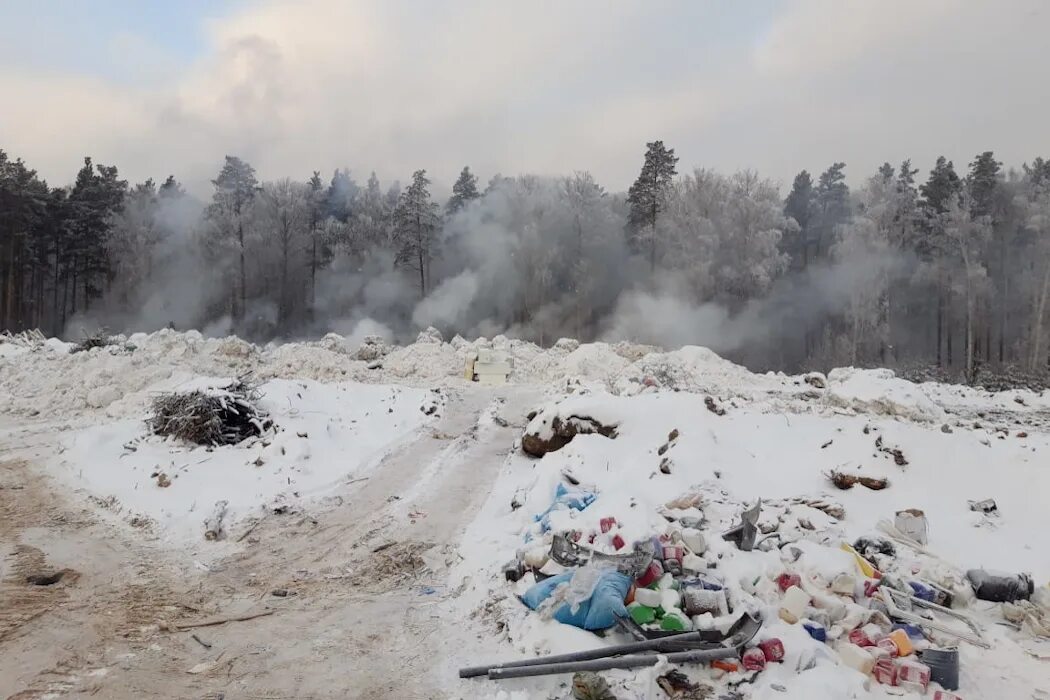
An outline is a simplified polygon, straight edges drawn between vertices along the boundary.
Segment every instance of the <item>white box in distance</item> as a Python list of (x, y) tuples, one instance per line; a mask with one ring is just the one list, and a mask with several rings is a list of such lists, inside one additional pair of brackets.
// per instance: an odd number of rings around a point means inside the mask
[(508, 376), (512, 370), (512, 362), (506, 353), (485, 349), (481, 349), (473, 358), (468, 358), (465, 373), (467, 377), (482, 384), (492, 385), (497, 384), (505, 384)]

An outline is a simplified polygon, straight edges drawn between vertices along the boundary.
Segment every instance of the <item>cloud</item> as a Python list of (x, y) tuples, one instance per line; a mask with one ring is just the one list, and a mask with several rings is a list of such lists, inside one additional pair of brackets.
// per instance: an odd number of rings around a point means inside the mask
[[(752, 166), (785, 182), (800, 168), (821, 169), (834, 160), (846, 160), (857, 183), (882, 161), (912, 157), (923, 168), (941, 151), (959, 163), (990, 147), (1011, 164), (1031, 159), (1046, 145), (1041, 117), (1050, 105), (1050, 88), (1041, 78), (1041, 37), (1050, 14), (1035, 0), (992, 3), (914, 2), (844, 3), (817, 0), (779, 5), (743, 23), (725, 6), (669, 5), (658, 13), (641, 3), (346, 2), (342, 0), (269, 0), (208, 21), (206, 51), (174, 70), (168, 59), (148, 85), (20, 65), (10, 60), (0, 76), (6, 106), (0, 115), (0, 144), (59, 184), (70, 181), (83, 154), (116, 164), (134, 180), (174, 173), (202, 195), (226, 152), (249, 158), (263, 178), (298, 177), (347, 165), (360, 172), (374, 168), (386, 179), (401, 178), (423, 166), (439, 181), (451, 181), (465, 162), (481, 173), (563, 173), (587, 167), (612, 189), (624, 189), (638, 169), (644, 142), (659, 137), (677, 148), (684, 168), (702, 164), (728, 171)], [(147, 38), (120, 34), (113, 40), (130, 62), (158, 63)]]

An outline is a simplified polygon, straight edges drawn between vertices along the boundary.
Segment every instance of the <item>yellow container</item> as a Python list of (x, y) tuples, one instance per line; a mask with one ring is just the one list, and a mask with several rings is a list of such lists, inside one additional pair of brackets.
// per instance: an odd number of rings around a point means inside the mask
[(902, 629), (897, 629), (890, 633), (889, 637), (894, 643), (898, 651), (898, 656), (907, 656), (913, 653), (914, 650), (910, 640), (906, 632)]

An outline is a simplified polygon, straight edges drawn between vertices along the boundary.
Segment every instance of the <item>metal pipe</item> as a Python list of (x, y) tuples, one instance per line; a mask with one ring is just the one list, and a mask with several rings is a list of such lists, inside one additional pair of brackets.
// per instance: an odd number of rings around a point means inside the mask
[(530, 659), (489, 664), (460, 669), (459, 678), (467, 678), (485, 675), (492, 669), (513, 668), (586, 660), (644, 651), (661, 651), (681, 650), (682, 644), (697, 645), (703, 641), (699, 632), (688, 632), (658, 639), (612, 645), (576, 652), (538, 657)]
[(656, 665), (660, 658), (666, 658), (669, 663), (693, 663), (737, 656), (738, 652), (736, 647), (722, 647), (714, 649), (699, 650), (671, 653), (664, 655), (652, 653), (570, 662), (507, 668), (493, 668), (488, 671), (489, 680), (526, 677), (585, 671), (598, 671), (616, 668), (627, 669)]

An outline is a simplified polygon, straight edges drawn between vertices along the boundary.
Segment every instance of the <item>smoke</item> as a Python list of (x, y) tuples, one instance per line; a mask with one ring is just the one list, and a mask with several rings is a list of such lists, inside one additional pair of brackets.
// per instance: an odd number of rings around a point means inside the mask
[[(331, 331), (346, 336), (352, 348), (369, 335), (406, 343), (427, 326), (469, 337), (507, 335), (549, 345), (565, 335), (583, 340), (632, 340), (671, 348), (695, 343), (757, 368), (792, 366), (810, 357), (810, 334), (827, 328), (828, 318), (871, 320), (887, 287), (913, 270), (915, 262), (871, 243), (877, 239), (867, 224), (821, 264), (785, 274), (786, 256), (777, 250), (777, 227), (785, 225), (777, 192), (751, 174), (726, 178), (700, 171), (689, 183), (699, 205), (667, 224), (663, 252), (654, 272), (645, 250), (633, 250), (628, 242), (624, 196), (605, 193), (586, 173), (567, 178), (522, 177), (501, 180), (441, 225), (432, 244), (428, 294), (420, 295), (418, 270), (398, 263), (389, 217), (391, 201), (372, 201), (373, 210), (363, 209), (359, 187), (341, 174), (338, 199), (349, 217), (344, 224), (331, 219), (319, 244), (305, 231), (282, 253), (278, 210), (259, 208), (246, 217), (247, 300), (244, 319), (234, 324), (230, 314), (240, 250), (217, 241), (198, 201), (186, 196), (160, 201), (153, 218), (160, 240), (128, 251), (120, 270), (132, 279), (116, 286), (90, 314), (81, 314), (68, 325), (67, 335), (101, 326), (128, 332), (166, 327), (199, 328), (206, 335), (240, 334), (254, 340), (316, 338)], [(116, 221), (114, 231), (134, 228)]]

